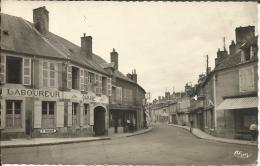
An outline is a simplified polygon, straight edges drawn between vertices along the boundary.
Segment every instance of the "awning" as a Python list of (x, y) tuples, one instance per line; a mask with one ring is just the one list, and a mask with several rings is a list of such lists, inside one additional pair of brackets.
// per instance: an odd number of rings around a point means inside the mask
[(245, 97), (243, 98), (228, 98), (223, 101), (216, 109), (216, 110), (220, 110), (235, 109), (252, 108), (257, 108), (258, 106), (258, 97)]

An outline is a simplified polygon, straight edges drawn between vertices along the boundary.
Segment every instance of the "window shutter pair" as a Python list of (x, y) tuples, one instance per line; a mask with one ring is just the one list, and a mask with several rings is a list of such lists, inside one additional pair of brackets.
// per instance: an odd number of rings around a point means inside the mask
[(1, 111), (1, 123), (0, 128), (3, 129), (5, 128), (5, 115), (6, 109), (5, 104), (5, 100), (1, 100), (1, 109), (0, 107)]
[(26, 85), (31, 85), (31, 59), (29, 58), (23, 58), (23, 84)]
[(5, 70), (6, 72), (6, 56), (5, 55), (1, 55), (1, 62), (0, 66), (1, 64), (0, 77), (1, 82), (3, 85), (6, 81), (6, 77), (5, 72), (6, 74)]
[(58, 68), (57, 64), (53, 62), (44, 61), (41, 63), (42, 67), (42, 83), (43, 87), (57, 87), (58, 85)]

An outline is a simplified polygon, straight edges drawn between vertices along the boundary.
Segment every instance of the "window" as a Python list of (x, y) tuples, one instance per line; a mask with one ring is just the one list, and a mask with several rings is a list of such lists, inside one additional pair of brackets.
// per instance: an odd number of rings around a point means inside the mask
[(87, 70), (84, 70), (84, 90), (87, 91), (88, 91), (88, 74)]
[(253, 66), (249, 66), (249, 67), (240, 68), (239, 71), (239, 84), (240, 92), (246, 92), (253, 91), (255, 90), (254, 77), (254, 68)]
[(111, 78), (108, 78), (107, 81), (107, 92), (108, 90), (107, 95), (110, 96), (112, 95), (112, 87)]
[(97, 95), (101, 95), (102, 93), (102, 76), (97, 74), (95, 74), (95, 92)]
[(53, 102), (43, 101), (42, 104), (42, 128), (54, 128), (55, 126), (55, 102)]
[(77, 103), (72, 103), (72, 126), (75, 126), (73, 127), (78, 126), (79, 126), (79, 104)]
[(107, 95), (107, 91), (108, 93), (107, 89), (108, 87), (107, 86), (108, 82), (106, 77), (102, 77), (102, 94)]
[(84, 125), (87, 125), (89, 120), (88, 117), (88, 113), (89, 115), (90, 108), (89, 104), (84, 104), (84, 110), (83, 114), (84, 118)]
[(6, 77), (6, 81), (7, 83), (22, 84), (22, 58), (12, 57), (7, 56), (6, 59), (6, 73), (7, 71)]
[(20, 128), (22, 127), (21, 114), (21, 108), (22, 110), (21, 105), (22, 101), (14, 100), (6, 100), (6, 127), (9, 128)]
[(56, 77), (57, 74), (56, 69), (57, 71), (56, 67), (57, 68), (55, 63), (51, 62), (44, 61), (42, 64), (42, 73), (43, 83), (43, 87), (54, 87), (58, 86), (56, 84), (57, 75)]
[(72, 67), (72, 89), (79, 89), (79, 68), (77, 68), (73, 66)]
[(116, 87), (116, 102), (120, 104), (122, 104), (122, 88), (120, 87)]

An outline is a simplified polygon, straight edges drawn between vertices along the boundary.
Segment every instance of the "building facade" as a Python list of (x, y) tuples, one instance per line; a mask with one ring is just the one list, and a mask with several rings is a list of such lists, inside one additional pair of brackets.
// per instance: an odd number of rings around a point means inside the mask
[[(22, 137), (29, 135), (35, 137), (53, 137), (106, 135), (109, 131), (110, 104), (113, 97), (112, 90), (113, 86), (116, 85), (118, 80), (114, 80), (113, 75), (104, 67), (109, 64), (100, 57), (96, 55), (92, 52), (92, 37), (84, 34), (81, 38), (81, 45), (80, 47), (54, 34), (49, 31), (49, 13), (45, 7), (41, 7), (33, 10), (33, 23), (27, 21), (21, 18), (5, 14), (1, 14), (1, 88), (1, 138)], [(143, 96), (145, 92), (136, 82), (133, 86), (138, 87), (143, 90), (138, 95)], [(142, 97), (135, 100), (142, 100)]]

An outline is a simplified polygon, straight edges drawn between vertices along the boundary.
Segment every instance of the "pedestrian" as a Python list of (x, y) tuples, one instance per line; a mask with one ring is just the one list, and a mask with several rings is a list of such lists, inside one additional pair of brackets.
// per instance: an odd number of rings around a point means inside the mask
[(192, 133), (193, 124), (193, 120), (191, 118), (190, 123), (190, 132)]
[(251, 136), (252, 136), (252, 141), (256, 141), (258, 136), (258, 127), (255, 121), (250, 125), (250, 127), (249, 128)]

